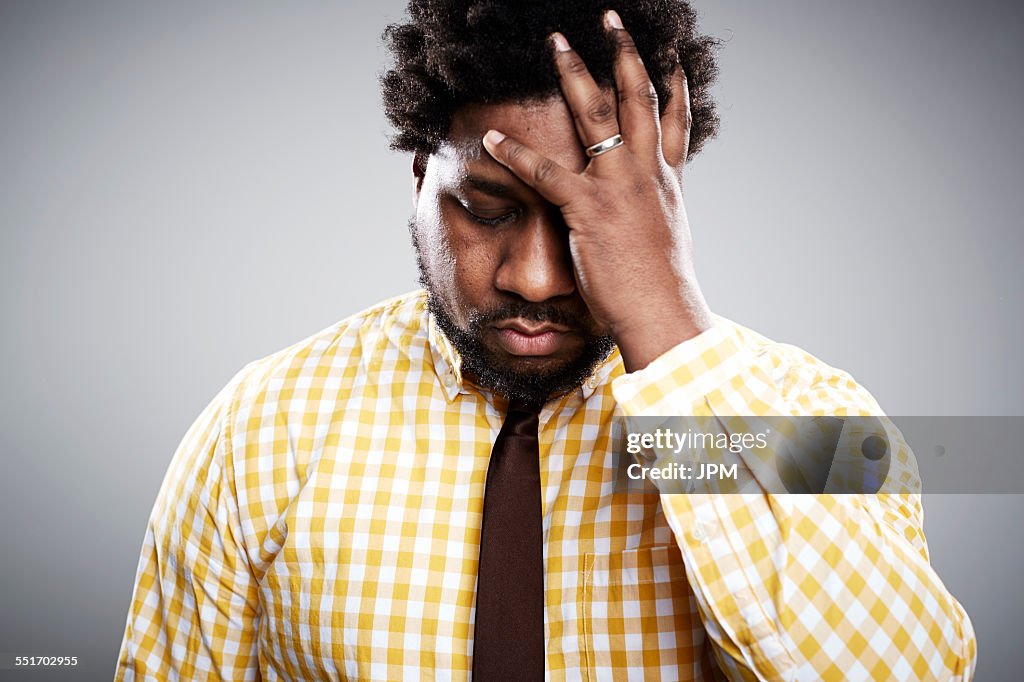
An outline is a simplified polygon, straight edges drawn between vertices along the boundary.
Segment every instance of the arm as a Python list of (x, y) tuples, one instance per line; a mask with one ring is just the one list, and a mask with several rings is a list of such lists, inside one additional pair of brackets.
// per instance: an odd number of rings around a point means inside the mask
[[(690, 584), (722, 667), (733, 679), (971, 679), (977, 645), (969, 618), (929, 564), (918, 494), (836, 495), (778, 495), (764, 492), (748, 494), (692, 494), (662, 495), (662, 505), (682, 551)], [(838, 414), (882, 415), (876, 401), (848, 376), (793, 348), (772, 344), (753, 344), (726, 322), (673, 349), (643, 370), (618, 379), (612, 389), (627, 415), (754, 415), (770, 413), (816, 416)], [(902, 443), (894, 454), (904, 467), (913, 467), (912, 455)]]
[[(617, 47), (614, 69), (615, 97), (599, 88), (563, 35), (552, 35), (555, 67), (583, 149), (621, 133), (623, 144), (590, 159), (581, 173), (570, 171), (531, 147), (498, 131), (489, 131), (482, 141), (488, 153), (560, 210), (566, 224), (577, 285), (592, 315), (616, 340), (628, 375), (616, 381), (615, 396), (627, 415), (823, 415), (853, 413), (882, 415), (876, 403), (846, 375), (778, 345), (755, 352), (735, 334), (716, 328), (696, 280), (682, 195), (682, 166), (688, 154), (690, 115), (685, 75), (678, 68), (670, 81), (670, 98), (662, 111), (636, 47), (614, 12), (607, 12), (606, 31)], [(975, 642), (969, 619), (928, 565), (920, 504), (917, 495), (773, 495), (763, 491), (751, 494), (662, 496), (662, 505), (676, 535), (705, 624), (724, 668), (736, 679), (968, 678), (973, 670)]]
[(259, 678), (256, 631), (260, 612), (257, 583), (241, 542), (242, 536), (230, 467), (230, 447), (225, 429), (230, 386), (205, 410), (186, 435), (170, 464), (147, 526), (114, 680), (218, 679), (251, 680)]

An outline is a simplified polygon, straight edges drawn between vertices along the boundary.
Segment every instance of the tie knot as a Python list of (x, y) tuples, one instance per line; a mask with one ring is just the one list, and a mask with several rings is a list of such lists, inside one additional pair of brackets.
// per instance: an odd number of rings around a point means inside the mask
[(507, 431), (513, 429), (518, 435), (526, 435), (532, 431), (533, 437), (536, 438), (537, 428), (539, 421), (541, 406), (520, 401), (514, 401), (510, 403), (505, 421), (503, 430)]
[(519, 399), (511, 400), (510, 402), (508, 410), (509, 414), (514, 412), (539, 415), (542, 408), (542, 406), (538, 404), (529, 402)]

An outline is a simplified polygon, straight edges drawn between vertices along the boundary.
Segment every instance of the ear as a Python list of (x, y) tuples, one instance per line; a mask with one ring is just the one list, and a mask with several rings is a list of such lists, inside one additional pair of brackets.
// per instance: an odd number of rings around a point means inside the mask
[(412, 164), (412, 169), (414, 193), (414, 205), (418, 198), (424, 181), (427, 165), (427, 156), (420, 152), (416, 152), (413, 157)]

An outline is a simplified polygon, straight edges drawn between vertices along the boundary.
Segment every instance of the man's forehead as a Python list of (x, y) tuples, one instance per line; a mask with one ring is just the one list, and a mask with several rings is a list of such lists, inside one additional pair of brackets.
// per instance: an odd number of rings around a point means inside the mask
[(456, 111), (453, 116), (448, 137), (438, 148), (437, 155), (461, 165), (479, 166), (497, 164), (482, 147), (482, 138), (489, 129), (497, 130), (529, 146), (536, 151), (577, 172), (585, 167), (586, 159), (581, 141), (576, 133), (572, 115), (561, 96), (543, 100), (481, 105), (468, 105)]

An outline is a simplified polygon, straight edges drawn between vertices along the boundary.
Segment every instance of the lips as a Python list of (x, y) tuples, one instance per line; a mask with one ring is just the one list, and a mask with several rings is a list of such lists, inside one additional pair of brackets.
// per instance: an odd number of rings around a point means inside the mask
[(500, 343), (506, 351), (513, 355), (522, 356), (546, 356), (557, 352), (564, 346), (570, 331), (568, 327), (547, 322), (537, 323), (520, 319), (506, 321), (495, 325)]

